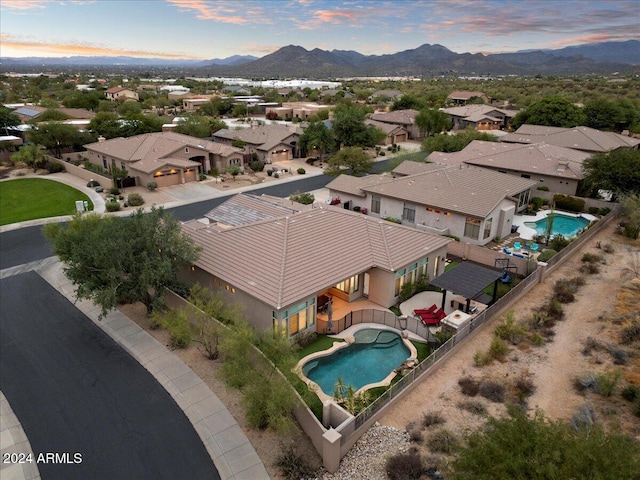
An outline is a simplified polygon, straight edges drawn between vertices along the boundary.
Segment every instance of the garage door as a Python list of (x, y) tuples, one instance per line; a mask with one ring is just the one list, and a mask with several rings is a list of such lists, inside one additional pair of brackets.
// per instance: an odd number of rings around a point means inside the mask
[(272, 163), (276, 163), (277, 162), (290, 160), (290, 151), (288, 150), (280, 150), (282, 151), (273, 152), (271, 155), (271, 159)]
[(192, 169), (188, 169), (186, 170), (184, 175), (185, 179), (185, 182), (189, 182), (196, 181), (198, 177), (197, 172), (198, 171), (194, 168)]
[(154, 176), (154, 180), (158, 185), (160, 187), (168, 186), (173, 185), (177, 185), (181, 183), (181, 179), (180, 172), (176, 170), (175, 172), (168, 171), (164, 171), (159, 175)]
[(404, 134), (400, 134), (396, 135), (395, 139), (395, 143), (406, 142), (407, 140), (407, 135), (405, 132)]

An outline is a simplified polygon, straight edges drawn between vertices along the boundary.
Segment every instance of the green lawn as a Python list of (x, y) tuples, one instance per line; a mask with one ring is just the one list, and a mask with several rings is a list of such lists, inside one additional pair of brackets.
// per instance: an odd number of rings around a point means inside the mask
[(330, 337), (325, 335), (318, 334), (316, 340), (310, 344), (301, 349), (296, 352), (298, 359), (301, 359), (310, 354), (315, 352), (324, 350), (328, 349), (332, 346), (334, 342), (341, 342), (345, 340)]
[(25, 179), (18, 179), (0, 182), (0, 226), (28, 220), (75, 214), (75, 200), (88, 201), (89, 209), (93, 210), (93, 204), (87, 195), (71, 187), (56, 181), (36, 178), (29, 178)]

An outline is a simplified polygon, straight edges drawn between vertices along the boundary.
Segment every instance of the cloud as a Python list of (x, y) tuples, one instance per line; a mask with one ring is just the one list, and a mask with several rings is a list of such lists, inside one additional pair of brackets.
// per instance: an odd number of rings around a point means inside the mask
[(275, 45), (253, 44), (247, 44), (242, 46), (241, 46), (240, 50), (247, 52), (251, 52), (267, 54), (273, 53), (282, 47), (281, 45)]
[(259, 3), (254, 4), (250, 3), (222, 1), (213, 2), (204, 0), (165, 0), (166, 2), (175, 6), (180, 10), (196, 12), (196, 18), (203, 20), (209, 20), (226, 23), (242, 25), (254, 20), (261, 20), (261, 23), (269, 23), (269, 18), (265, 15), (263, 10)]
[(45, 9), (47, 3), (51, 3), (50, 0), (3, 0), (1, 5), (3, 9), (20, 10)]
[(161, 53), (150, 51), (113, 48), (102, 47), (93, 45), (88, 45), (53, 43), (49, 43), (30, 41), (21, 41), (12, 39), (9, 35), (0, 36), (4, 51), (24, 51), (28, 52), (30, 56), (97, 56), (128, 56), (150, 58), (179, 59), (200, 59), (203, 57), (184, 54)]

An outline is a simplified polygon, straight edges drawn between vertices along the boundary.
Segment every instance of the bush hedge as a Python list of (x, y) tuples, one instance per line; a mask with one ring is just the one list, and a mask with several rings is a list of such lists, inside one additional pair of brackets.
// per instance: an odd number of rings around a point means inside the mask
[(567, 195), (559, 194), (555, 194), (553, 198), (556, 208), (563, 210), (579, 213), (584, 211), (585, 204), (584, 200)]
[(133, 194), (128, 195), (127, 201), (128, 205), (133, 206), (140, 206), (144, 204), (144, 200), (142, 196), (141, 195), (136, 193), (131, 193)]

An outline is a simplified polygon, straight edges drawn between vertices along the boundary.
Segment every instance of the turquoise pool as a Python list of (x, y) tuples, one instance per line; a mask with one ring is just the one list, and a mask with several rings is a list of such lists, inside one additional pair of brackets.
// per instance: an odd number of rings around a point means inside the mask
[[(555, 213), (553, 221), (551, 234), (552, 236), (560, 234), (566, 237), (573, 237), (589, 225), (590, 221), (581, 217), (575, 217)], [(548, 216), (535, 222), (525, 222), (524, 225), (535, 230), (538, 235), (545, 235), (547, 232), (547, 222)]]
[(354, 335), (356, 341), (350, 346), (336, 351), (329, 355), (311, 360), (302, 367), (302, 371), (307, 378), (318, 384), (324, 393), (331, 396), (334, 392), (337, 380), (341, 377), (346, 388), (349, 384), (356, 390), (366, 385), (384, 380), (393, 370), (401, 365), (410, 356), (410, 352), (399, 335), (391, 331), (375, 329), (365, 329), (357, 331)]

